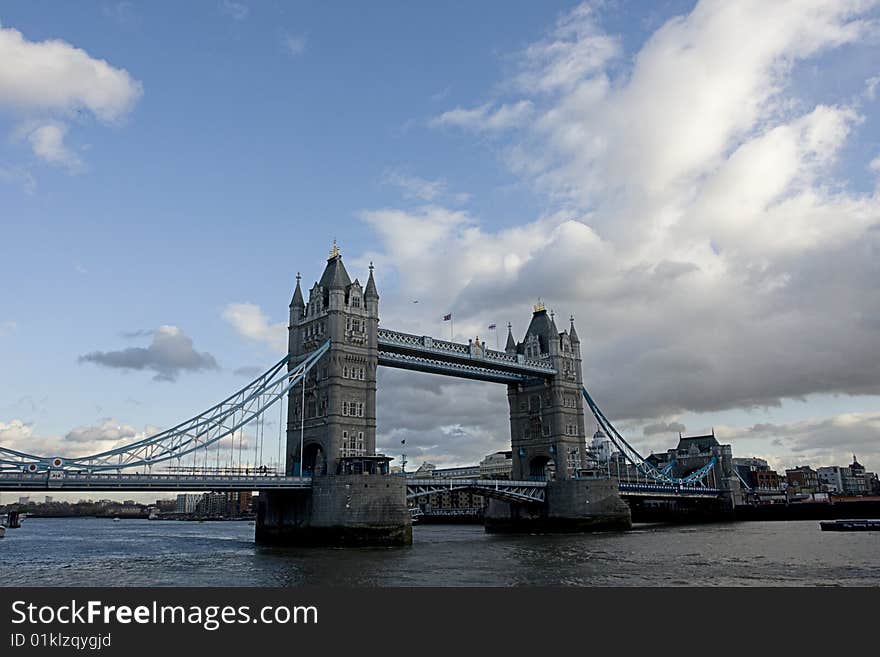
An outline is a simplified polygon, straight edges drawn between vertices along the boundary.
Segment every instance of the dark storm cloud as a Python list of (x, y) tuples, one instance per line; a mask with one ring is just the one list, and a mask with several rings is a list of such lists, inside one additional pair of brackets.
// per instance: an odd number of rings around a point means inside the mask
[[(396, 457), (404, 451), (412, 465), (427, 461), (438, 465), (476, 463), (488, 454), (501, 449), (510, 449), (509, 426), (505, 385), (457, 380), (449, 377), (382, 368), (379, 372), (378, 383), (380, 393), (377, 397), (377, 450)], [(405, 447), (400, 441), (406, 440)]]
[(152, 329), (141, 329), (137, 330), (129, 331), (123, 331), (119, 333), (123, 338), (130, 339), (152, 336), (154, 332)]
[(219, 369), (216, 360), (210, 353), (194, 351), (192, 339), (184, 334), (179, 328), (172, 326), (162, 326), (152, 332), (152, 343), (147, 347), (133, 347), (115, 351), (96, 351), (80, 356), (78, 362), (89, 362), (108, 367), (131, 370), (151, 370), (156, 372), (154, 379), (158, 381), (174, 381), (180, 372)]
[(643, 429), (643, 434), (647, 436), (666, 433), (679, 433), (683, 432), (687, 429), (684, 424), (677, 422), (658, 422), (656, 423), (648, 424)]

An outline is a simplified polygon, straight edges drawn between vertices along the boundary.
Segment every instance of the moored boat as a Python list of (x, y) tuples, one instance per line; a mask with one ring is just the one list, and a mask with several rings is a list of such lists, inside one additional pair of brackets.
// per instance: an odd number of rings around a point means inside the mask
[(880, 519), (846, 519), (844, 520), (824, 521), (820, 522), (821, 531), (880, 531)]

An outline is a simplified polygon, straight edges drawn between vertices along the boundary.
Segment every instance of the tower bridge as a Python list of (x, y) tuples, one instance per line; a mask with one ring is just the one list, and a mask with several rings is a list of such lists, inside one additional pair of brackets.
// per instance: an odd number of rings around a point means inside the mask
[[(623, 498), (698, 497), (728, 499), (738, 488), (728, 453), (719, 451), (698, 468), (678, 473), (642, 457), (613, 426), (583, 386), (580, 342), (573, 316), (561, 332), (543, 304), (536, 305), (522, 340), (515, 340), (510, 325), (504, 350), (492, 350), (477, 337), (466, 344), (379, 328), (379, 296), (371, 263), (366, 283), (350, 278), (335, 242), (321, 276), (304, 295), (299, 275), (289, 304), (288, 354), (245, 387), (213, 407), (165, 431), (101, 453), (75, 458), (36, 455), (0, 447), (0, 490), (260, 490), (256, 538), (260, 543), (405, 544), (411, 541), (411, 521), (407, 500), (452, 486), (477, 492), (491, 500), (486, 515), (486, 530), (571, 530), (625, 528), (630, 526), (630, 510)], [(389, 473), (390, 458), (376, 453), (376, 372), (382, 366), (503, 384), (507, 387), (513, 468), (511, 481), (472, 480), (450, 484), (449, 480), (410, 480)], [(284, 398), (288, 400), (283, 475), (185, 475), (154, 471), (186, 459), (207, 464), (223, 439), (238, 435)], [(586, 406), (613, 443), (629, 477), (621, 478), (619, 462), (616, 474), (590, 471), (584, 420)]]

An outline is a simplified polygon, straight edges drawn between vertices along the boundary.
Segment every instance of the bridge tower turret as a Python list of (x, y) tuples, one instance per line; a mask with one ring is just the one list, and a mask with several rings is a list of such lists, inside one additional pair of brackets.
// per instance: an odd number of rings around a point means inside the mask
[(352, 281), (343, 263), (341, 253), (334, 241), (321, 279), (312, 286), (307, 304), (303, 299), (299, 279), (290, 307), (289, 346), (292, 368), (309, 353), (329, 339), (331, 348), (306, 381), (304, 409), (302, 386), (296, 386), (289, 393), (287, 432), (287, 474), (299, 474), (301, 462), (303, 474), (336, 475), (341, 457), (375, 456), (376, 426), (376, 389), (378, 310), (378, 295), (371, 267), (366, 289), (356, 279)]
[[(565, 480), (575, 478), (578, 470), (584, 467), (586, 452), (582, 389), (583, 385), (581, 364), (580, 341), (575, 330), (573, 317), (568, 331), (558, 331), (553, 313), (549, 313), (542, 302), (535, 306), (532, 318), (523, 340), (515, 345), (515, 351), (521, 359), (550, 361), (558, 374), (549, 379), (538, 378), (522, 383), (509, 385), (508, 390), (514, 479), (530, 479), (539, 478)], [(506, 351), (513, 352), (510, 343)]]

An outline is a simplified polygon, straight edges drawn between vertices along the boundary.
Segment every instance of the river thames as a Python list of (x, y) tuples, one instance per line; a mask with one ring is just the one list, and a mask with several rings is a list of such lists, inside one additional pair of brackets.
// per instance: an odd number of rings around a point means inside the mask
[(20, 529), (10, 529), (0, 543), (0, 581), (7, 586), (240, 586), (281, 587), (307, 585), (354, 586), (739, 586), (762, 585), (787, 586), (880, 586), (880, 533), (821, 532), (817, 521), (729, 523), (688, 526), (639, 526), (627, 533), (501, 536), (485, 534), (478, 525), (417, 525), (412, 547), (387, 549), (266, 548), (253, 544), (254, 527), (245, 522), (198, 522), (92, 519), (28, 519)]

